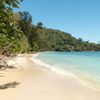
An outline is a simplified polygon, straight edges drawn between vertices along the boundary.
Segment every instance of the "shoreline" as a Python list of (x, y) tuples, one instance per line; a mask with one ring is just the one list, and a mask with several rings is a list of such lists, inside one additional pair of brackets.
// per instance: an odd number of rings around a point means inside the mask
[(99, 100), (100, 98), (100, 92), (94, 90), (87, 87), (82, 86), (75, 78), (67, 76), (65, 77), (62, 76), (46, 70), (44, 70), (39, 66), (29, 59), (33, 56), (31, 54), (27, 54), (25, 55), (21, 55), (21, 56), (16, 58), (15, 61), (17, 62), (17, 66), (15, 66), (19, 69), (15, 69), (6, 71), (5, 70), (4, 77), (0, 77), (0, 81), (1, 81), (3, 85), (3, 83), (7, 83), (9, 82), (16, 81), (20, 83), (16, 88), (9, 88), (4, 90), (0, 90), (0, 98), (3, 100)]
[(43, 69), (49, 72), (49, 71), (55, 74), (62, 75), (62, 76), (75, 78), (79, 83), (85, 87), (96, 90), (96, 91), (100, 92), (100, 86), (96, 85), (94, 85), (96, 84), (90, 81), (92, 80), (88, 80), (85, 76), (83, 79), (83, 76), (79, 76), (74, 73), (75, 72), (65, 71), (61, 69), (50, 66), (50, 65), (45, 63), (38, 59), (35, 58), (40, 54), (38, 53), (35, 54), (33, 54), (31, 58), (29, 59), (33, 61), (33, 63), (34, 63), (42, 69)]

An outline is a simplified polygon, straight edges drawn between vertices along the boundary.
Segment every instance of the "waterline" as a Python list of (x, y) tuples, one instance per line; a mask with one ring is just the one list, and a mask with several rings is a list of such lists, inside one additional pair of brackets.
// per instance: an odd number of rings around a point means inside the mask
[[(78, 80), (82, 85), (87, 86), (93, 88), (100, 88), (100, 83), (99, 85), (100, 81), (99, 78), (100, 78), (98, 69), (96, 72), (96, 69), (94, 70), (94, 65), (98, 65), (95, 68), (98, 68), (99, 62), (98, 64), (99, 60), (98, 62), (99, 58), (99, 56), (95, 57), (96, 56), (94, 52), (91, 56), (91, 52), (87, 53), (88, 52), (83, 53), (79, 52), (80, 53), (72, 52), (73, 53), (66, 52), (62, 53), (58, 52), (42, 52), (44, 53), (39, 53), (37, 56), (37, 53), (34, 57), (33, 56), (31, 60), (32, 60), (41, 67), (45, 68), (51, 71), (61, 75), (72, 77)], [(92, 67), (89, 66), (91, 66), (90, 62), (93, 61), (95, 62), (92, 62)], [(96, 74), (91, 74), (94, 73)], [(98, 52), (97, 54), (99, 54)]]

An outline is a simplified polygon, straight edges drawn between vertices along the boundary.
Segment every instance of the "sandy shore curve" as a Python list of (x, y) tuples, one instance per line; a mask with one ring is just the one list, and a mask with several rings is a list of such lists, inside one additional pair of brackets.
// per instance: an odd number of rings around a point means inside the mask
[(75, 78), (68, 76), (65, 77), (61, 75), (55, 74), (49, 71), (44, 70), (34, 63), (30, 58), (32, 55), (27, 54), (25, 55), (21, 55), (14, 59), (16, 60), (8, 62), (11, 63), (15, 64), (16, 69), (11, 69), (1, 72), (0, 73), (1, 77), (0, 78), (0, 84), (4, 84), (15, 81), (21, 84), (18, 85), (14, 88), (0, 89), (0, 99), (3, 100), (100, 100), (100, 92), (94, 90), (84, 86), (79, 83)]

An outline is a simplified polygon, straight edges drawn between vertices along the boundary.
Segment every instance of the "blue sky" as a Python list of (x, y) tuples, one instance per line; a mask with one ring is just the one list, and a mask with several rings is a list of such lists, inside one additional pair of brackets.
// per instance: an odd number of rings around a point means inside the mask
[(74, 36), (78, 38), (79, 37), (83, 38), (84, 40), (88, 40), (92, 42), (96, 42), (100, 41), (100, 0), (24, 0), (24, 1), (21, 5), (20, 9), (16, 10), (19, 11), (29, 11), (33, 18), (33, 23), (36, 24), (38, 22), (43, 22), (44, 25), (49, 28), (53, 28), (57, 29), (70, 33)]

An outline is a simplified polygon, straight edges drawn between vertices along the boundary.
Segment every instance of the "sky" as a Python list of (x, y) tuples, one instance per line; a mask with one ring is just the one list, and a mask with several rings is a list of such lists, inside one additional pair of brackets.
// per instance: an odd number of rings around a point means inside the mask
[(72, 36), (79, 38), (80, 37), (84, 40), (89, 40), (91, 42), (96, 42), (100, 41), (100, 0), (24, 0), (21, 4), (20, 9), (15, 10), (18, 11), (29, 11), (32, 16), (33, 20), (33, 24), (36, 24), (37, 22), (41, 22), (43, 23), (45, 27), (50, 28), (58, 29), (69, 33), (73, 35)]

